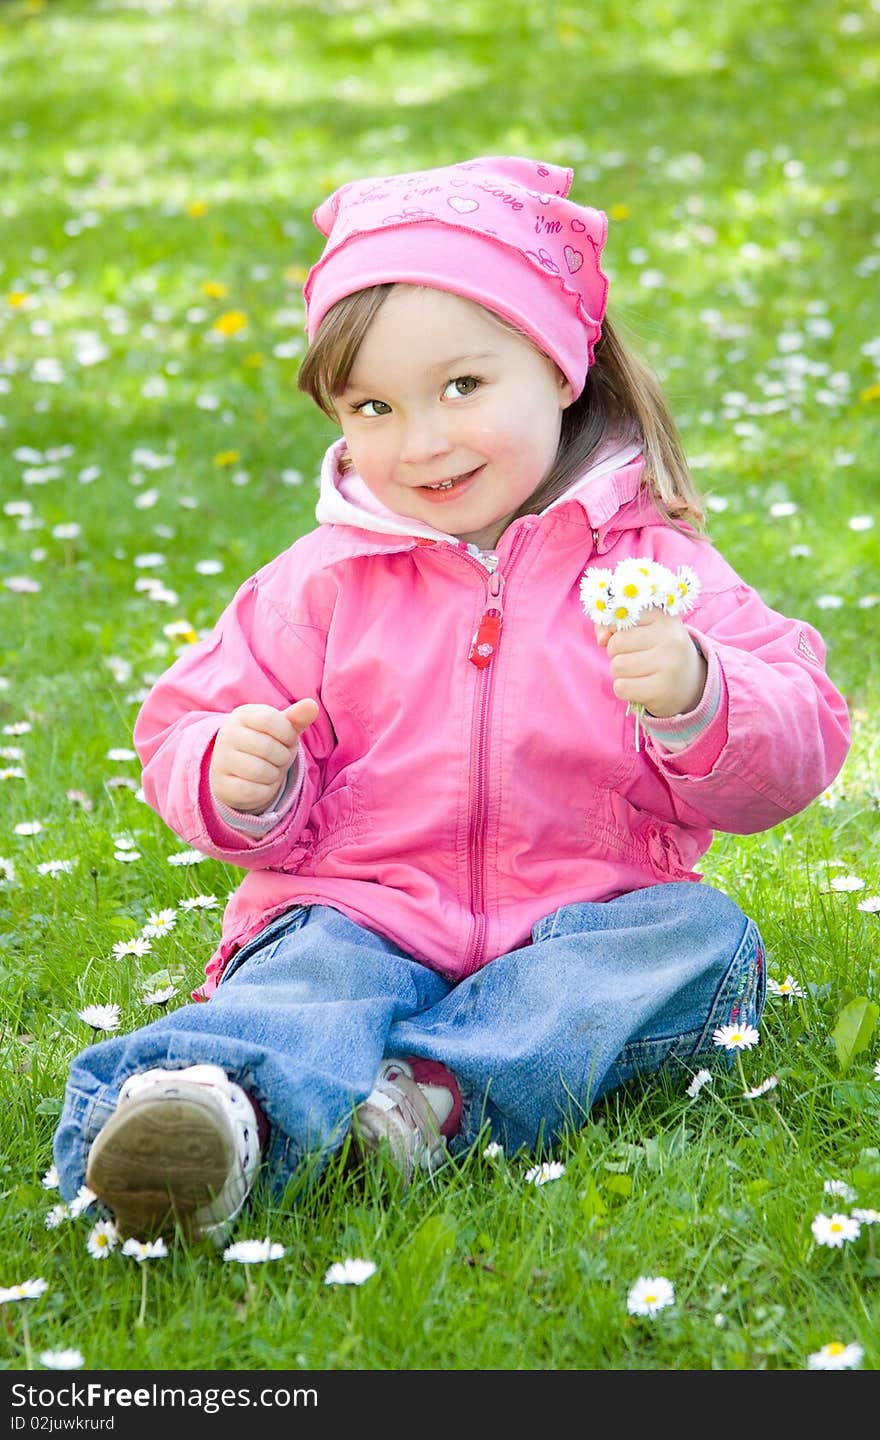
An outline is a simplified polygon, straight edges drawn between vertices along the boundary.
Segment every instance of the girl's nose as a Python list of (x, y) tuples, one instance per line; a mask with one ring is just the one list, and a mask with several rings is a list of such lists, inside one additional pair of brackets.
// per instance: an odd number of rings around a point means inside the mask
[(453, 444), (441, 426), (427, 417), (413, 417), (407, 423), (402, 439), (400, 454), (401, 461), (410, 464), (421, 464), (451, 452)]

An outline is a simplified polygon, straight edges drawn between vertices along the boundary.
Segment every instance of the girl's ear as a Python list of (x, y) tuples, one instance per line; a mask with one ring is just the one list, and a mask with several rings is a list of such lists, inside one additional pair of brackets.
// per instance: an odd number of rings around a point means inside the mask
[(564, 409), (571, 405), (574, 399), (571, 384), (565, 376), (560, 373), (559, 378), (561, 397), (561, 408)]

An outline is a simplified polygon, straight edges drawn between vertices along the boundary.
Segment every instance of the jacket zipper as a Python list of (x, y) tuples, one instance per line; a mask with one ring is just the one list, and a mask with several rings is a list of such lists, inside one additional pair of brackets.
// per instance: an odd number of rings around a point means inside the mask
[[(468, 828), (468, 852), (470, 887), (470, 907), (474, 920), (473, 934), (463, 962), (462, 976), (472, 974), (484, 964), (487, 926), (485, 907), (486, 883), (486, 833), (489, 792), (488, 779), (488, 754), (495, 667), (492, 663), (498, 646), (503, 620), (503, 602), (504, 578), (497, 569), (487, 575), (485, 608), (469, 648), (468, 659), (479, 671), (471, 749), (472, 800)], [(515, 543), (508, 558), (508, 573), (519, 544)], [(480, 561), (468, 556), (469, 562), (485, 570)]]

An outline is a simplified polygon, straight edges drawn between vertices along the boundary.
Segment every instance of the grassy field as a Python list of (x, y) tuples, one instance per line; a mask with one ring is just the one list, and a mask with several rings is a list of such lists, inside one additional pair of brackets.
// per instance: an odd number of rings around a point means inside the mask
[[(880, 1367), (880, 830), (879, 695), (880, 199), (876, 137), (879, 0), (738, 0), (707, 7), (671, 0), (541, 5), (483, 0), (437, 10), (423, 1), (170, 0), (10, 1), (0, 6), (0, 1099), (0, 1289), (44, 1278), (44, 1293), (0, 1305), (0, 1368), (46, 1368), (45, 1353), (77, 1348), (87, 1370), (739, 1370)], [(403, 1192), (378, 1169), (358, 1186), (338, 1166), (277, 1202), (260, 1196), (235, 1238), (272, 1237), (285, 1254), (250, 1268), (183, 1246), (144, 1267), (115, 1251), (96, 1261), (87, 1250), (94, 1212), (47, 1226), (59, 1197), (43, 1186), (69, 1059), (94, 1037), (78, 1013), (85, 1005), (118, 1004), (123, 1031), (159, 1013), (143, 997), (172, 985), (176, 1007), (199, 981), (237, 872), (209, 858), (179, 864), (183, 847), (141, 800), (130, 727), (148, 685), (194, 637), (207, 631), (237, 584), (314, 523), (315, 474), (332, 428), (295, 388), (303, 337), (302, 279), (321, 248), (310, 213), (331, 188), (354, 176), (512, 152), (575, 166), (574, 198), (608, 210), (612, 313), (664, 381), (708, 505), (711, 537), (771, 605), (812, 622), (827, 640), (829, 669), (852, 707), (853, 749), (833, 788), (791, 823), (753, 838), (718, 837), (702, 868), (759, 922), (774, 982), (757, 1046), (694, 1097), (669, 1085), (612, 1097), (553, 1156), (565, 1172), (542, 1186), (527, 1181), (531, 1156), (472, 1157)], [(640, 1276), (670, 1281), (675, 1301), (650, 1315), (629, 1312), (627, 1298)], [(174, 922), (142, 957), (112, 953), (167, 908)], [(328, 1266), (349, 1256), (377, 1267), (360, 1286), (325, 1285)]]

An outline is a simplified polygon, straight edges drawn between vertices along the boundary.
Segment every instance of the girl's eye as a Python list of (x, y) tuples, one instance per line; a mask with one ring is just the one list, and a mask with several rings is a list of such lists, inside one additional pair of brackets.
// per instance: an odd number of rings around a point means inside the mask
[(450, 380), (447, 384), (444, 391), (444, 395), (453, 398), (465, 397), (473, 394), (480, 384), (479, 378), (472, 376), (463, 376)]
[(390, 413), (390, 407), (384, 402), (376, 400), (368, 400), (352, 407), (355, 413), (367, 416), (369, 418), (385, 415)]

